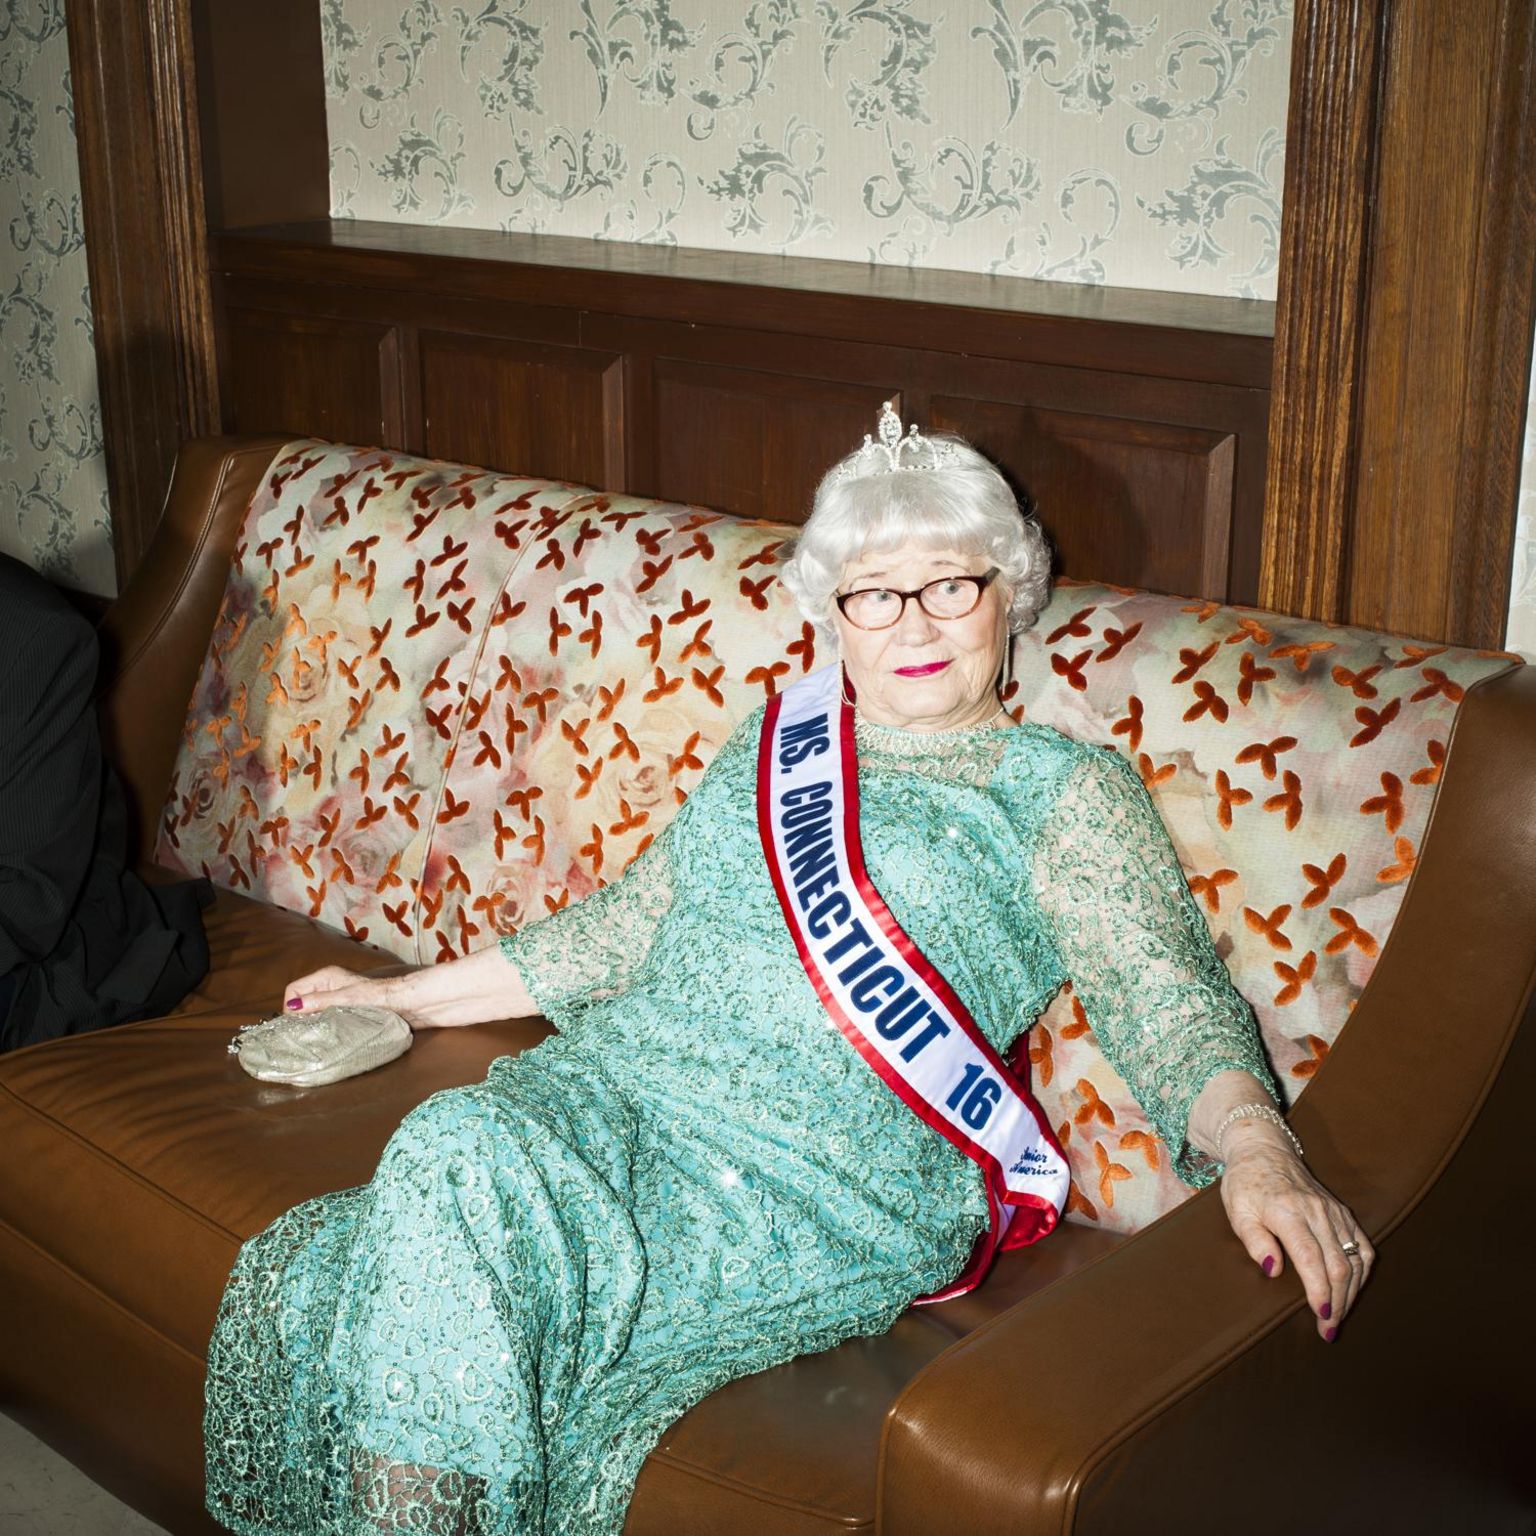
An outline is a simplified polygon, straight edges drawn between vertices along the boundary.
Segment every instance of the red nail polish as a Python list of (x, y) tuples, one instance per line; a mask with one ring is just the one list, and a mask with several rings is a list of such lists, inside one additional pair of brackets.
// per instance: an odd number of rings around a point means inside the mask
[(1264, 1273), (1268, 1276), (1272, 1276), (1274, 1271), (1275, 1259), (1272, 1255), (1266, 1257), (1262, 1266)]
[(302, 999), (296, 997), (288, 1000), (285, 1004), (285, 1007), (290, 1010), (296, 1010), (302, 1007)]
[(1325, 1331), (1325, 1340), (1331, 1342), (1335, 1340), (1338, 1331), (1337, 1327), (1331, 1327)]
[(1319, 1315), (1322, 1319), (1327, 1320), (1331, 1317), (1331, 1303), (1325, 1302), (1319, 1310)]

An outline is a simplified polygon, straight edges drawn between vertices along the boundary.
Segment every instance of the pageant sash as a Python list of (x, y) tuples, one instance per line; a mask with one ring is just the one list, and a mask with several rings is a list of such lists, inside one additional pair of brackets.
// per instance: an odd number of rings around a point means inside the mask
[(968, 1010), (896, 921), (870, 880), (862, 859), (852, 707), (842, 697), (842, 669), (835, 665), (810, 673), (768, 702), (759, 749), (758, 820), (769, 871), (802, 964), (833, 1021), (876, 1074), (917, 1116), (980, 1166), (989, 1196), (990, 1223), (960, 1277), (928, 1302), (961, 1294), (977, 1285), (1000, 1248), (1024, 1247), (1053, 1231), (1068, 1196), (1067, 1161), (1035, 1099), (985, 1039)]

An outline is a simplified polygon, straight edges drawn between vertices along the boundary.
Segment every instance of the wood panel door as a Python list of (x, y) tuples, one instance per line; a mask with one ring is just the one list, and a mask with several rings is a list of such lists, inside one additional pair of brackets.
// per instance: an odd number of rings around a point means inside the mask
[(419, 335), (420, 447), (429, 457), (610, 488), (622, 480), (624, 459), (623, 359), (613, 353), (582, 348), (425, 330)]
[(403, 447), (405, 434), (399, 333), (393, 325), (322, 316), (230, 308), (226, 315), (224, 383), (228, 429), (243, 433), (284, 432), (370, 446)]
[(791, 523), (803, 523), (810, 510), (816, 485), (823, 471), (871, 431), (882, 401), (901, 392), (861, 384), (666, 359), (654, 363), (652, 429), (655, 495)]
[(1229, 597), (1229, 544), (1234, 515), (1235, 436), (1229, 431), (943, 396), (932, 403), (932, 424), (965, 436), (1002, 467), (1036, 511), (1056, 553), (1055, 570), (1076, 577), (1208, 597)]

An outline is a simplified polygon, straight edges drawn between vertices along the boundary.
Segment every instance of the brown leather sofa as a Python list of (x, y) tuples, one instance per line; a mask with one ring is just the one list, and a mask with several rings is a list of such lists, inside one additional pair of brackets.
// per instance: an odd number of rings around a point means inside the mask
[[(1317, 1175), (1350, 1202), (1379, 1247), (1378, 1272), (1336, 1343), (1323, 1345), (1295, 1280), (1263, 1283), (1230, 1234), (1214, 1187), (1129, 1239), (1076, 1223), (1002, 1263), (977, 1293), (905, 1316), (891, 1332), (730, 1385), (678, 1421), (644, 1468), (627, 1529), (639, 1536), (685, 1533), (1096, 1533), (1483, 1532), (1527, 1536), (1536, 1525), (1536, 1458), (1530, 1457), (1533, 1239), (1524, 1190), (1536, 1062), (1536, 669), (1520, 669), (1482, 682), (1463, 699), (1417, 869), (1391, 938), (1358, 1008), (1292, 1116)], [(300, 1199), (367, 1180), (394, 1125), (432, 1091), (477, 1079), (492, 1059), (542, 1038), (538, 1022), (427, 1034), (399, 1067), (304, 1096), (259, 1087), (234, 1070), (223, 1047), (238, 1025), (273, 1008), (286, 978), (325, 962), (384, 966), (390, 958), (293, 914), (223, 890), (208, 916), (213, 970), (173, 1017), (26, 1050), (0, 1061), (0, 1402), (127, 1502), (179, 1534), (215, 1529), (201, 1507), (201, 1397), (204, 1351), (223, 1283), (240, 1242)], [(110, 745), (136, 802), (147, 849), (244, 510), (278, 445), (273, 439), (188, 444), (150, 558), (103, 625), (112, 668), (104, 702)]]

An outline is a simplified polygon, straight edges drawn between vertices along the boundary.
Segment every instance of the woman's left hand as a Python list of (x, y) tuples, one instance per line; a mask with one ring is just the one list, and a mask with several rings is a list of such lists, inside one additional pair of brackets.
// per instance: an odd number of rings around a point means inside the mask
[[(1351, 1211), (1316, 1180), (1293, 1148), (1258, 1136), (1230, 1148), (1219, 1190), (1232, 1227), (1254, 1261), (1272, 1278), (1283, 1271), (1285, 1254), (1289, 1254), (1302, 1282), (1321, 1336), (1332, 1341), (1370, 1273), (1376, 1252)], [(1343, 1244), (1349, 1240), (1358, 1245), (1358, 1253), (1346, 1253)]]
[(360, 974), (338, 966), (327, 966), (288, 982), (284, 994), (284, 1011), (291, 1013), (313, 1012), (329, 1006), (362, 1005), (388, 1008), (402, 1015), (413, 1031), (532, 1016), (538, 1009), (517, 971), (495, 943), (471, 955), (393, 974)]

